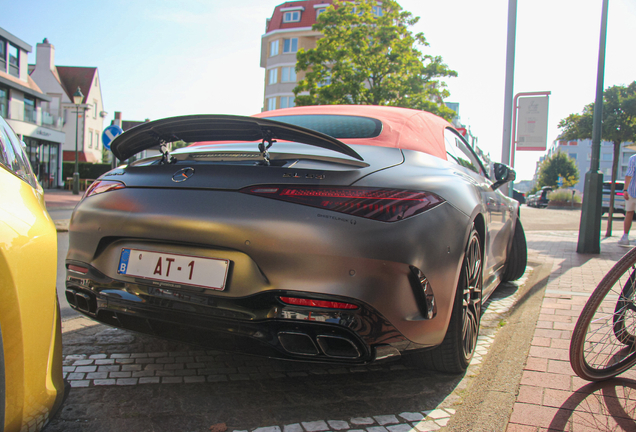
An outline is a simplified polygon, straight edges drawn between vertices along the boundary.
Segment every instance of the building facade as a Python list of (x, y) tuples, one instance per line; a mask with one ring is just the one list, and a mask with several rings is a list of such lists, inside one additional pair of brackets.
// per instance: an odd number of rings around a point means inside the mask
[[(55, 48), (46, 38), (42, 43), (36, 44), (36, 63), (29, 66), (30, 76), (51, 99), (48, 109), (62, 119), (62, 128), (66, 135), (66, 139), (62, 148), (64, 161), (75, 161), (76, 143), (77, 145), (78, 161), (95, 163), (102, 162), (102, 146), (101, 137), (103, 130), (104, 117), (108, 114), (104, 111), (98, 68), (92, 67), (55, 66)], [(82, 103), (77, 107), (73, 101), (73, 95), (79, 87), (83, 96)]]
[(33, 50), (30, 45), (0, 27), (0, 114), (9, 124), (26, 145), (31, 164), (41, 185), (45, 188), (55, 188), (61, 184), (62, 160), (62, 148), (66, 140), (63, 122), (59, 110), (52, 109), (53, 98), (45, 93), (29, 75), (28, 54)]
[(305, 0), (286, 2), (276, 7), (271, 18), (267, 19), (266, 26), (266, 33), (262, 36), (260, 66), (265, 69), (264, 96), (263, 111), (296, 106), (293, 91), (297, 84), (304, 76), (304, 72), (295, 73), (296, 53), (300, 48), (309, 49), (315, 48), (317, 39), (321, 36), (320, 32), (311, 30), (319, 14), (332, 4), (332, 0)]
[[(579, 173), (579, 181), (573, 188), (582, 193), (584, 192), (584, 186), (585, 174), (589, 171), (591, 163), (592, 151), (592, 139), (568, 141), (554, 141), (547, 152), (546, 157), (551, 157), (554, 153), (559, 152), (567, 154), (570, 158), (575, 160)], [(614, 143), (607, 141), (602, 141), (599, 162), (599, 169), (603, 174), (604, 181), (611, 181), (614, 147)], [(620, 149), (619, 160), (617, 172), (617, 180), (624, 180), (627, 169), (629, 158), (636, 153), (636, 151), (626, 147), (632, 143), (622, 143)], [(537, 171), (536, 178), (539, 171), (539, 165), (546, 158), (542, 158), (537, 165)]]

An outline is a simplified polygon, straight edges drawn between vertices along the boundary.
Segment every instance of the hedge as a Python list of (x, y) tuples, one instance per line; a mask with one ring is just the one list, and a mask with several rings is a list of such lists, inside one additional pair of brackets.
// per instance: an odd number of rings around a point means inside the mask
[[(111, 170), (112, 168), (110, 163), (102, 164), (96, 164), (85, 162), (78, 162), (78, 170), (80, 179), (96, 179), (103, 174)], [(72, 177), (74, 172), (75, 166), (75, 162), (63, 162), (63, 180), (65, 180)]]

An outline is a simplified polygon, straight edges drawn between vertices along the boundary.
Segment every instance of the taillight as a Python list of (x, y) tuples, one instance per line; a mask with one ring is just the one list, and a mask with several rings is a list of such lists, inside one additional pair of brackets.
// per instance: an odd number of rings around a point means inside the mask
[(442, 198), (432, 192), (421, 192), (405, 190), (376, 188), (339, 187), (319, 186), (289, 186), (266, 185), (249, 187), (240, 191), (244, 193), (296, 203), (375, 220), (386, 222), (392, 222), (399, 221), (431, 209), (444, 202)]
[(86, 191), (82, 199), (98, 194), (114, 190), (121, 189), (125, 188), (125, 184), (121, 182), (117, 181), (109, 180), (98, 180), (93, 182), (90, 186)]
[(322, 308), (337, 309), (358, 309), (358, 306), (353, 304), (341, 302), (329, 301), (310, 299), (291, 297), (278, 297), (282, 302), (287, 304), (294, 305), (312, 307)]

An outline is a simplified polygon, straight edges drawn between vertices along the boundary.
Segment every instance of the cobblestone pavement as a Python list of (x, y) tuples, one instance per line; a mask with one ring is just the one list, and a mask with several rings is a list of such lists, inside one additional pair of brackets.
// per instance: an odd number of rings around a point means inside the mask
[[(526, 288), (521, 280), (519, 284), (504, 284), (494, 292), (483, 317), (477, 353), (465, 376), (444, 375), (412, 368), (404, 361), (361, 367), (349, 367), (300, 364), (211, 351), (199, 351), (191, 346), (150, 338), (96, 324), (83, 318), (64, 322), (65, 375), (73, 387), (60, 415), (47, 427), (45, 431), (98, 431), (121, 430), (158, 431), (216, 431), (301, 432), (344, 431), (391, 432), (453, 430), (453, 418), (467, 407), (461, 403), (479, 377), (483, 362), (488, 361), (489, 351), (510, 310)], [(617, 237), (603, 239), (600, 255), (576, 254), (578, 232), (534, 232), (528, 233), (529, 260), (550, 268), (540, 313), (518, 387), (518, 395), (507, 426), (507, 432), (588, 431), (636, 431), (636, 371), (630, 370), (612, 381), (590, 384), (576, 377), (569, 365), (569, 342), (574, 325), (585, 302), (602, 277), (627, 250), (617, 245)]]
[[(253, 420), (221, 419), (233, 431), (280, 432), (360, 431), (377, 432), (436, 431), (447, 425), (471, 379), (479, 373), (480, 366), (502, 322), (531, 270), (519, 282), (500, 286), (485, 305), (476, 353), (465, 376), (460, 377), (417, 370), (403, 361), (358, 367), (349, 367), (288, 362), (206, 350), (197, 350), (191, 346), (161, 340), (97, 324), (83, 317), (63, 322), (64, 340), (64, 374), (72, 387), (71, 394), (60, 415), (47, 427), (46, 431), (71, 430), (114, 430), (116, 424), (131, 428), (145, 416), (138, 413), (121, 413), (121, 407), (114, 411), (112, 406), (107, 409), (114, 418), (104, 418), (103, 413), (91, 412), (93, 404), (85, 402), (97, 397), (100, 401), (98, 409), (111, 405), (114, 399), (130, 400), (132, 392), (166, 395), (172, 400), (179, 400), (181, 392), (191, 393), (223, 391), (251, 388), (266, 389), (264, 393), (285, 400), (288, 396), (274, 395), (268, 388), (282, 386), (287, 394), (294, 387), (307, 388), (307, 392), (315, 391), (318, 384), (334, 404), (349, 404), (347, 396), (339, 397), (332, 387), (340, 382), (351, 382), (351, 395), (364, 398), (365, 387), (373, 387), (381, 399), (384, 386), (387, 394), (398, 395), (394, 410), (387, 411), (379, 407), (373, 408), (373, 403), (361, 404), (360, 415), (344, 417), (335, 415), (340, 411), (344, 413), (356, 412), (356, 408), (315, 410), (310, 407), (296, 409), (294, 415), (278, 416), (283, 422), (260, 423), (254, 424)], [(139, 430), (206, 430), (201, 424), (209, 425), (222, 418), (189, 415), (192, 429), (174, 429), (170, 426), (145, 423)], [(334, 413), (333, 417), (315, 417), (315, 411)], [(413, 385), (413, 389), (392, 389), (396, 382), (405, 388)], [(413, 401), (405, 402), (402, 398), (410, 393), (414, 395)], [(422, 399), (429, 405), (420, 406)], [(288, 418), (297, 420), (286, 424)], [(246, 390), (245, 395), (254, 395)]]

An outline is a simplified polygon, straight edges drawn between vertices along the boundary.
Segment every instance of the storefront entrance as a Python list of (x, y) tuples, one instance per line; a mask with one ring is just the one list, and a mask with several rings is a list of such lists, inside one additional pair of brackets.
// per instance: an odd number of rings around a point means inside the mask
[(32, 167), (39, 181), (43, 188), (48, 189), (57, 187), (59, 178), (58, 166), (59, 144), (47, 141), (36, 139), (31, 137), (23, 136), (23, 140), (27, 146), (27, 152), (29, 156)]

